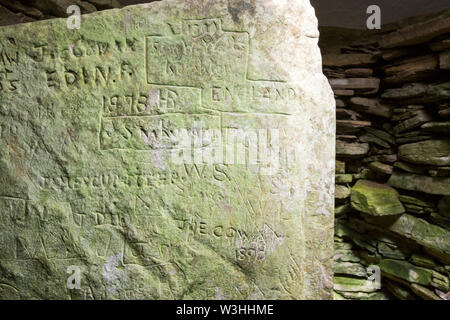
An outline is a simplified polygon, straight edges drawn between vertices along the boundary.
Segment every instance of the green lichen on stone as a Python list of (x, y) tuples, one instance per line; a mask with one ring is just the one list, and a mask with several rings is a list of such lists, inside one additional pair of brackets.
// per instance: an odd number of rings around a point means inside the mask
[(383, 259), (379, 265), (382, 272), (386, 274), (406, 281), (412, 283), (416, 283), (426, 285), (430, 285), (432, 280), (432, 270), (427, 269), (415, 266), (407, 262), (399, 260), (387, 259)]
[(361, 212), (375, 216), (396, 215), (405, 212), (404, 208), (399, 199), (398, 191), (386, 185), (373, 182), (366, 180), (359, 180), (352, 189), (351, 196), (351, 204), (353, 208)]
[(410, 144), (400, 145), (398, 153), (400, 159), (414, 164), (430, 165), (439, 166), (446, 166), (450, 165), (450, 140), (427, 140)]
[(450, 178), (444, 177), (433, 177), (421, 175), (406, 173), (398, 172), (394, 172), (388, 181), (388, 185), (397, 188), (413, 191), (417, 191), (429, 194), (438, 195), (443, 195), (450, 196)]
[[(68, 30), (66, 18), (0, 28), (0, 299), (328, 299), (332, 297), (333, 184), (335, 149), (335, 107), (331, 90), (321, 71), (317, 24), (310, 2), (280, 3), (274, 0), (260, 1), (250, 6), (241, 6), (242, 1), (208, 0), (171, 0), (82, 15), (80, 29)], [(225, 136), (233, 130), (261, 134), (278, 130), (269, 139), (272, 146), (279, 131), (280, 163), (272, 173), (264, 162), (236, 161), (209, 162), (195, 160), (195, 151), (205, 151), (214, 144), (211, 136), (200, 144), (183, 144), (182, 129), (197, 138), (206, 130), (217, 130)], [(71, 288), (79, 272), (80, 290)], [(180, 162), (174, 161), (184, 150), (188, 156)], [(256, 146), (243, 141), (243, 149), (247, 151)]]

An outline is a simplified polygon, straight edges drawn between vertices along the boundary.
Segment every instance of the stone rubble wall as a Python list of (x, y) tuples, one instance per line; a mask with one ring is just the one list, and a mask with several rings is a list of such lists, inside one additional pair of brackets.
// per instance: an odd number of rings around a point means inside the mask
[[(450, 249), (450, 10), (437, 16), (418, 17), (398, 24), (383, 27), (381, 32), (360, 35), (362, 40), (352, 42), (342, 36), (342, 30), (328, 30), (322, 34), (322, 49), (325, 53), (323, 63), (325, 72), (335, 93), (337, 105), (337, 131), (335, 261), (335, 299), (449, 299)], [(66, 16), (66, 6), (77, 3), (84, 13), (119, 7), (134, 2), (125, 0), (20, 0), (0, 0), (0, 26)], [(381, 271), (381, 288), (368, 279), (368, 266), (377, 266)], [(341, 44), (330, 49), (328, 45), (338, 40)], [(351, 40), (356, 35), (352, 31)]]
[[(337, 104), (337, 146), (335, 213), (335, 299), (409, 299), (446, 300), (450, 298), (449, 285), (450, 263), (450, 10), (436, 16), (419, 18), (383, 28), (378, 32), (364, 32), (358, 41), (343, 40), (330, 49), (325, 41), (322, 45), (324, 70), (334, 91)], [(381, 271), (381, 286), (374, 285), (374, 281), (367, 279), (371, 264)], [(324, 30), (324, 38), (331, 39), (337, 31)]]

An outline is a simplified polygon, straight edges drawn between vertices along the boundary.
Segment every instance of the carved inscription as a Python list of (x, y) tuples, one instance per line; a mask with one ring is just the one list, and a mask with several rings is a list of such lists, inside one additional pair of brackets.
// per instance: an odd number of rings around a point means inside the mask
[[(301, 92), (283, 82), (267, 80), (257, 81), (248, 79), (248, 64), (250, 45), (250, 40), (248, 32), (234, 32), (223, 30), (220, 19), (186, 20), (182, 25), (182, 32), (175, 36), (151, 36), (146, 38), (146, 50), (147, 80), (149, 84), (184, 86), (191, 86), (202, 90), (202, 106), (208, 109), (223, 111), (240, 112), (244, 111), (292, 113), (298, 110), (292, 106), (299, 100)], [(232, 60), (227, 58), (232, 55)], [(244, 110), (250, 106), (251, 109)]]
[(124, 117), (103, 119), (102, 126), (101, 144), (104, 149), (132, 149), (136, 150), (159, 149), (174, 149), (188, 147), (186, 146), (180, 133), (180, 128), (189, 128), (190, 131), (195, 132), (195, 126), (197, 122), (216, 129), (220, 128), (220, 118), (216, 116), (200, 115), (185, 116), (175, 115), (162, 115), (160, 116), (136, 117)]

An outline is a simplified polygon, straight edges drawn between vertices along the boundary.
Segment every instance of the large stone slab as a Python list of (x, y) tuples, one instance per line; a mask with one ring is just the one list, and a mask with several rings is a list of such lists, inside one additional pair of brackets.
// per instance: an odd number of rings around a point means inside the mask
[(355, 66), (368, 65), (376, 63), (376, 57), (370, 54), (365, 54), (356, 53), (352, 54), (325, 54), (323, 57), (323, 65), (329, 67), (348, 67)]
[(428, 140), (409, 144), (401, 145), (398, 150), (399, 158), (405, 161), (416, 164), (439, 166), (446, 166), (450, 165), (450, 140)]
[(0, 28), (0, 298), (104, 299), (327, 299), (332, 297), (334, 172), (335, 168), (335, 109), (332, 90), (322, 72), (316, 17), (308, 1), (167, 0), (82, 16), (80, 30), (68, 30), (65, 18)]
[(381, 184), (366, 180), (359, 180), (353, 187), (351, 193), (351, 204), (353, 208), (361, 212), (371, 215), (376, 216), (397, 215), (405, 212), (405, 209), (400, 201), (398, 192), (394, 189), (385, 184)]
[(352, 133), (356, 133), (360, 131), (360, 129), (369, 127), (371, 124), (371, 122), (367, 121), (341, 120), (337, 120), (336, 127), (337, 125), (337, 132), (340, 134), (345, 133), (343, 134)]
[(346, 78), (344, 79), (330, 79), (330, 83), (333, 89), (342, 90), (352, 89), (361, 94), (373, 94), (379, 91), (380, 80), (377, 78)]
[(33, 21), (33, 19), (21, 13), (15, 13), (11, 11), (7, 8), (0, 4), (0, 26), (4, 26), (14, 24), (29, 22)]
[(450, 14), (447, 9), (442, 15), (424, 22), (406, 26), (397, 31), (391, 33), (383, 37), (380, 42), (380, 46), (384, 48), (391, 48), (421, 44), (433, 39), (440, 35), (450, 32)]
[(414, 241), (428, 249), (429, 253), (444, 261), (448, 264), (450, 260), (450, 244), (448, 240), (450, 235), (450, 231), (429, 223), (422, 219), (420, 219), (408, 214), (404, 214), (388, 227), (388, 230)]
[(386, 77), (382, 80), (386, 83), (390, 85), (395, 85), (402, 84), (408, 82), (415, 82), (424, 81), (429, 79), (435, 77), (439, 70), (439, 56), (431, 54), (429, 55), (411, 58), (404, 60), (400, 63), (395, 64), (384, 68), (384, 72)]
[(430, 112), (426, 110), (417, 110), (419, 111), (412, 112), (405, 115), (406, 116), (412, 116), (410, 117), (409, 117), (403, 121), (399, 122), (393, 129), (394, 134), (398, 135), (399, 134), (421, 126), (423, 124), (433, 120), (433, 114)]
[(413, 174), (406, 173), (394, 172), (387, 183), (394, 188), (399, 188), (412, 191), (417, 191), (429, 194), (440, 195), (450, 195), (450, 178), (440, 177), (433, 177), (421, 175)]
[(445, 82), (443, 83), (432, 84), (428, 85), (419, 83), (405, 84), (402, 88), (398, 88), (388, 89), (382, 93), (381, 97), (387, 100), (391, 100), (403, 105), (414, 104), (431, 103), (435, 103), (447, 101), (450, 99), (450, 82)]

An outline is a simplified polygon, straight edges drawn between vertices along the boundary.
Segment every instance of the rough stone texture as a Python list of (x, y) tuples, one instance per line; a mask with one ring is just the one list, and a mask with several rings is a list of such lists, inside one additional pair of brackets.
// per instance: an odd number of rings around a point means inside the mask
[(418, 164), (430, 165), (439, 166), (446, 166), (450, 165), (450, 140), (428, 140), (424, 141), (410, 144), (406, 144), (399, 147), (398, 155), (400, 159), (411, 163)]
[(435, 52), (439, 52), (447, 49), (450, 48), (450, 39), (444, 39), (432, 43), (429, 45), (430, 49)]
[(401, 60), (401, 63), (396, 64), (386, 67), (384, 71), (386, 77), (383, 79), (386, 84), (392, 85), (399, 84), (407, 82), (415, 82), (427, 80), (431, 78), (437, 74), (439, 70), (439, 57), (436, 55), (431, 54), (431, 55), (416, 57), (404, 60)]
[(395, 282), (393, 281), (385, 280), (385, 285), (386, 287), (397, 299), (402, 300), (417, 300), (416, 296), (411, 292), (404, 286), (403, 285), (399, 285)]
[(403, 261), (388, 259), (383, 259), (380, 264), (380, 268), (385, 275), (389, 277), (395, 277), (396, 279), (405, 280), (409, 283), (416, 283), (422, 285), (436, 287), (441, 290), (448, 291), (449, 287), (448, 278), (430, 269), (425, 268), (416, 266), (407, 262)]
[(345, 186), (341, 185), (336, 185), (335, 190), (335, 199), (340, 200), (344, 199), (349, 198), (351, 193), (351, 189)]
[(438, 208), (441, 215), (446, 216), (450, 218), (450, 197), (444, 197), (439, 201)]
[(342, 274), (343, 274), (360, 277), (366, 277), (367, 275), (367, 271), (361, 264), (357, 263), (345, 262), (341, 262), (343, 263), (336, 263), (335, 266), (334, 271), (335, 275)]
[(82, 13), (90, 13), (96, 11), (96, 7), (92, 4), (87, 1), (75, 0), (28, 0), (29, 4), (34, 7), (42, 11), (47, 12), (56, 17), (67, 17), (67, 8), (71, 5), (78, 5), (80, 8)]
[[(336, 175), (336, 206), (335, 249), (340, 253), (335, 255), (335, 299), (425, 299), (448, 300), (450, 296), (448, 285), (450, 272), (449, 238), (450, 222), (450, 173), (448, 144), (450, 112), (450, 85), (448, 78), (448, 53), (450, 34), (448, 15), (442, 14), (437, 19), (432, 17), (420, 17), (412, 21), (403, 21), (393, 26), (383, 26), (380, 32), (369, 31), (338, 41), (345, 31), (322, 28), (322, 49), (335, 55), (329, 56), (324, 70), (342, 107), (337, 110), (337, 160), (344, 163), (345, 171)], [(362, 271), (370, 265), (378, 265), (382, 270), (381, 285), (372, 292), (367, 292), (366, 281)], [(405, 210), (404, 214), (379, 216), (373, 214), (390, 204)], [(391, 185), (391, 197), (385, 200), (382, 192), (387, 184)], [(381, 81), (379, 87), (370, 89), (368, 84), (377, 78)], [(364, 179), (382, 188), (366, 188)], [(393, 49), (384, 49), (379, 43), (391, 43)], [(349, 187), (353, 189), (351, 197), (345, 197)], [(373, 59), (369, 64), (364, 60), (357, 57), (365, 57)]]
[(371, 162), (369, 166), (370, 169), (376, 172), (390, 175), (393, 171), (393, 167), (389, 165), (379, 162)]
[(361, 94), (372, 94), (377, 92), (380, 84), (380, 80), (376, 78), (348, 78), (346, 79), (330, 79), (330, 83), (333, 89), (352, 89)]
[(368, 293), (377, 291), (379, 289), (376, 285), (374, 281), (371, 281), (366, 279), (348, 278), (338, 276), (334, 278), (334, 287), (336, 291), (351, 292), (363, 292)]
[(351, 183), (353, 180), (353, 176), (350, 174), (336, 174), (335, 178), (335, 182), (338, 184), (344, 184)]
[(33, 21), (33, 19), (20, 13), (15, 13), (4, 7), (0, 5), (0, 26), (2, 26), (21, 23), (29, 22)]
[(362, 77), (371, 77), (373, 74), (373, 70), (368, 68), (353, 68), (351, 69), (346, 69), (345, 72), (346, 77), (352, 78), (353, 77), (357, 77), (355, 78)]
[(418, 191), (430, 194), (439, 195), (450, 195), (450, 178), (438, 177), (432, 177), (420, 175), (405, 173), (398, 172), (394, 172), (390, 178), (388, 182), (389, 185), (394, 187), (412, 191)]
[(359, 140), (362, 142), (370, 142), (382, 147), (387, 148), (391, 147), (390, 146), (388, 143), (381, 139), (376, 136), (369, 133), (363, 134), (365, 135), (360, 136)]
[(369, 145), (366, 143), (349, 143), (342, 141), (338, 140), (336, 143), (336, 154), (340, 156), (347, 157), (358, 157), (363, 156), (367, 154), (369, 150)]
[(405, 84), (402, 88), (397, 88), (389, 89), (382, 93), (381, 97), (385, 99), (397, 101), (414, 99), (415, 98), (419, 98), (425, 95), (428, 87), (424, 84), (416, 83), (411, 84)]
[(371, 125), (371, 122), (363, 121), (343, 120), (337, 120), (337, 128), (340, 132), (341, 133), (352, 133), (357, 132), (360, 130), (359, 129), (367, 127)]
[(423, 43), (429, 41), (438, 36), (450, 32), (450, 12), (446, 11), (442, 16), (417, 24), (410, 25), (405, 27), (382, 38), (380, 45), (385, 48), (390, 48), (404, 46), (408, 46)]
[(377, 100), (373, 99), (369, 99), (358, 97), (354, 97), (350, 99), (350, 103), (357, 111), (366, 113), (378, 116), (385, 118), (390, 118), (392, 115), (392, 109), (390, 106), (382, 104)]
[(335, 169), (336, 174), (345, 174), (346, 170), (345, 166), (345, 162), (340, 161), (336, 161), (336, 171)]
[(351, 204), (354, 209), (364, 213), (376, 216), (395, 215), (400, 214), (405, 212), (405, 210), (401, 202), (400, 203), (398, 192), (394, 189), (386, 185), (366, 180), (359, 180), (353, 187), (351, 193)]
[(19, 1), (17, 0), (0, 0), (0, 5), (1, 5), (15, 12), (19, 12), (23, 14), (31, 17), (36, 19), (40, 19), (44, 17), (44, 14), (39, 10), (35, 8), (25, 5)]
[(392, 224), (389, 226), (389, 230), (407, 238), (411, 239), (427, 248), (434, 250), (433, 253), (438, 258), (446, 260), (448, 263), (450, 256), (450, 244), (448, 240), (450, 236), (450, 231), (431, 224), (424, 220), (420, 219), (408, 214), (404, 214)]
[(392, 145), (395, 144), (395, 140), (393, 136), (389, 133), (384, 130), (378, 129), (372, 127), (368, 127), (364, 129), (369, 133), (374, 134), (372, 135), (376, 136)]
[(450, 121), (446, 121), (448, 122), (430, 122), (425, 124), (421, 126), (421, 130), (425, 132), (441, 134), (450, 135)]
[(334, 90), (335, 97), (336, 96), (344, 96), (349, 97), (347, 96), (352, 96), (354, 95), (354, 91), (352, 90)]
[(429, 121), (431, 121), (433, 118), (431, 114), (425, 110), (418, 110), (420, 111), (411, 112), (412, 117), (408, 117), (405, 121), (400, 122), (395, 126), (393, 130), (394, 134), (398, 134), (409, 130), (414, 129)]
[[(250, 6), (242, 1), (170, 0), (83, 16), (81, 30), (67, 30), (65, 18), (0, 28), (0, 59), (1, 81), (0, 100), (0, 238), (0, 298), (119, 299), (328, 299), (332, 297), (332, 256), (335, 125), (333, 95), (322, 72), (316, 18), (308, 1), (255, 0)], [(186, 129), (193, 135), (201, 129), (280, 130), (280, 153), (294, 150), (297, 161), (283, 162), (273, 174), (262, 165), (172, 163), (171, 151), (183, 145), (176, 135), (177, 130)], [(81, 290), (69, 290), (66, 285), (70, 265), (81, 268)], [(59, 15), (61, 7), (54, 5), (54, 13)]]

